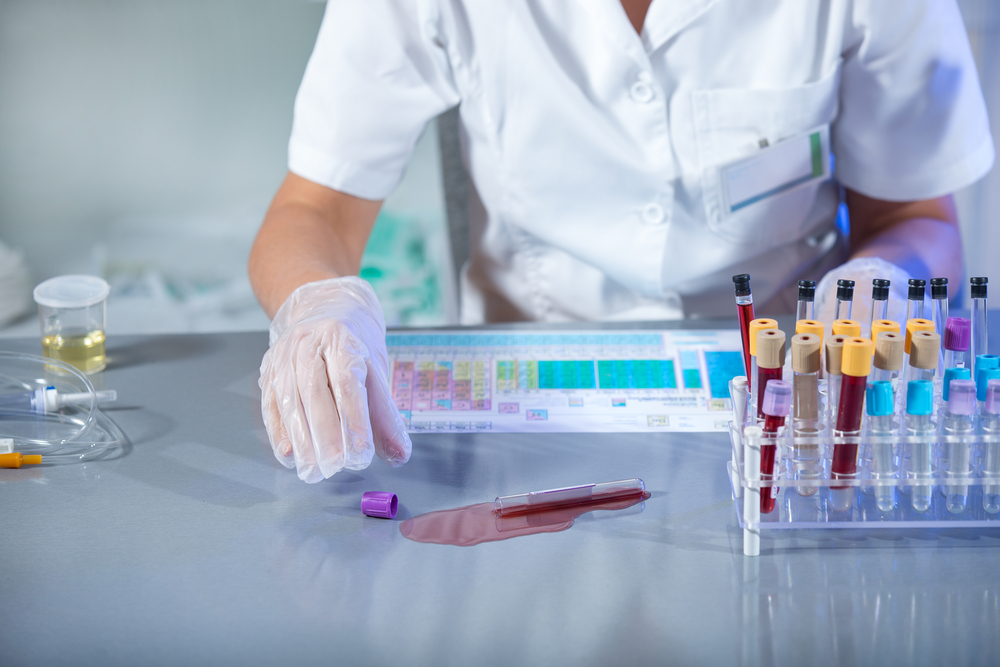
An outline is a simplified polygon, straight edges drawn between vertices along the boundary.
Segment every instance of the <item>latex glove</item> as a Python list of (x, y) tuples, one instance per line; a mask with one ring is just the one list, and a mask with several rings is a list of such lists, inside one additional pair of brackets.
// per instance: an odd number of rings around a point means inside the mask
[[(862, 335), (866, 335), (870, 325), (872, 300), (871, 296), (873, 279), (890, 279), (890, 289), (888, 309), (888, 319), (898, 322), (904, 331), (907, 307), (908, 281), (912, 276), (898, 266), (877, 257), (863, 257), (853, 259), (827, 273), (817, 284), (816, 293), (815, 312), (817, 319), (825, 323), (828, 334), (834, 318), (836, 303), (837, 280), (850, 279), (855, 281), (851, 319), (861, 323)], [(925, 290), (925, 316), (929, 316), (931, 309), (929, 280)]]
[(302, 284), (282, 305), (270, 326), (270, 346), (263, 358), (260, 370), (263, 418), (275, 456), (285, 467), (296, 467), (299, 478), (313, 484), (344, 469), (359, 470), (368, 467), (375, 453), (394, 468), (408, 461), (412, 444), (389, 391), (384, 317), (374, 291), (367, 282), (354, 276)]

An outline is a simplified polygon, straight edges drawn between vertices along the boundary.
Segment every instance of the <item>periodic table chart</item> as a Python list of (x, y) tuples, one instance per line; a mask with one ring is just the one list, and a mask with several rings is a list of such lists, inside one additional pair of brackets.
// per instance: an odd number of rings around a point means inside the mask
[(390, 332), (387, 337), (393, 397), (410, 432), (586, 432), (725, 431), (731, 412), (728, 381), (743, 372), (740, 336), (737, 330), (713, 330), (534, 332), (462, 331), (424, 331)]

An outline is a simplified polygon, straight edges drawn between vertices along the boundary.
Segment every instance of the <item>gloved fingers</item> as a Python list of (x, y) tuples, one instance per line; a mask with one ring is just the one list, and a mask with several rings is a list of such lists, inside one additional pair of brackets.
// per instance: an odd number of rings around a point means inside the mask
[(330, 361), (327, 351), (328, 340), (311, 340), (309, 345), (300, 346), (297, 362), (297, 388), (305, 421), (307, 433), (302, 445), (301, 454), (296, 447), (296, 455), (304, 462), (311, 461), (319, 478), (328, 478), (340, 471), (349, 463), (350, 458), (343, 432), (343, 427), (336, 398), (336, 386), (330, 382)]
[(327, 360), (327, 366), (329, 385), (332, 389), (337, 411), (339, 416), (343, 458), (342, 467), (354, 470), (367, 468), (374, 454), (374, 450), (365, 383), (367, 372), (365, 356), (367, 352), (364, 346), (350, 335), (345, 333), (334, 353), (334, 357)]
[[(276, 371), (273, 384), (277, 407), (285, 435), (290, 443), (297, 474), (304, 482), (313, 483), (321, 481), (324, 477), (318, 464), (313, 445), (312, 432), (305, 406), (310, 397), (303, 397), (303, 392), (308, 393), (314, 381), (316, 363), (320, 362), (313, 341), (294, 338), (278, 344), (283, 348), (279, 367)], [(338, 428), (334, 433), (340, 433)]]
[(367, 362), (368, 370), (366, 384), (375, 450), (379, 457), (392, 467), (398, 467), (408, 462), (412, 449), (412, 445), (401, 416), (392, 398), (390, 389), (383, 373), (378, 371), (370, 358)]
[(258, 384), (261, 390), (261, 405), (262, 417), (274, 455), (281, 464), (288, 468), (295, 467), (291, 443), (283, 426), (276, 399), (277, 394), (274, 387), (274, 365), (271, 363), (275, 355), (274, 349), (270, 349), (265, 353), (261, 366), (261, 374)]

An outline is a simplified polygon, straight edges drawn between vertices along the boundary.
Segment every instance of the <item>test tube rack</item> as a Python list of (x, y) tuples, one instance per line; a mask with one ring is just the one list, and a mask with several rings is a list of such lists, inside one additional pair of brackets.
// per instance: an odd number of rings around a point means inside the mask
[[(776, 436), (765, 438), (761, 429), (754, 424), (729, 423), (733, 457), (728, 466), (734, 502), (744, 538), (744, 556), (759, 556), (761, 532), (786, 529), (870, 529), (985, 527), (1000, 527), (1000, 514), (986, 511), (983, 500), (985, 492), (1000, 493), (1000, 474), (986, 473), (985, 466), (987, 452), (991, 447), (1000, 448), (1000, 433), (984, 433), (980, 430), (969, 435), (910, 435), (866, 436), (868, 418), (865, 414), (860, 436), (834, 437), (828, 429), (808, 437), (792, 435), (790, 418)], [(852, 479), (832, 479), (831, 464), (834, 447), (839, 444), (858, 444), (857, 473)], [(950, 443), (969, 446), (969, 463), (966, 476), (945, 470)], [(930, 446), (931, 473), (916, 477), (909, 470), (910, 455), (915, 446)], [(968, 486), (968, 498), (964, 511), (955, 514), (947, 508), (944, 489)], [(760, 471), (761, 449), (763, 444), (776, 446), (776, 471), (773, 479), (763, 479)], [(891, 472), (876, 472), (873, 453), (878, 445), (891, 445), (893, 454)], [(849, 489), (853, 499), (848, 510), (839, 511), (830, 504), (830, 492), (833, 487)], [(912, 508), (911, 494), (914, 487), (931, 489), (930, 508), (920, 513)], [(894, 502), (892, 511), (880, 511), (876, 498), (877, 487), (893, 487)], [(761, 493), (775, 493), (775, 509), (766, 515), (760, 512)]]

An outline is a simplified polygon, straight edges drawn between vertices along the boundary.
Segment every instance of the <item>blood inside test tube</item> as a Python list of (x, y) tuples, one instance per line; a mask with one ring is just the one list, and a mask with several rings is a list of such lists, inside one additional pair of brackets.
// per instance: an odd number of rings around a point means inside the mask
[[(773, 480), (776, 452), (776, 444), (767, 444), (766, 438), (761, 444), (761, 480)], [(775, 487), (763, 487), (760, 494), (760, 511), (764, 514), (771, 513), (774, 509), (779, 488)], [(765, 439), (769, 434), (773, 437), (784, 424), (785, 417), (766, 415), (764, 425)]]
[(746, 376), (749, 380), (751, 376), (750, 362), (750, 323), (754, 318), (754, 311), (752, 302), (745, 304), (738, 304), (738, 313), (739, 325), (741, 333)]
[[(867, 381), (871, 366), (872, 343), (869, 339), (853, 338), (845, 342), (844, 348), (843, 371), (841, 390), (835, 429), (838, 435), (857, 435), (860, 431)], [(831, 470), (835, 477), (852, 477), (856, 472), (858, 443), (837, 443), (834, 448)], [(834, 486), (833, 489), (846, 488)]]

